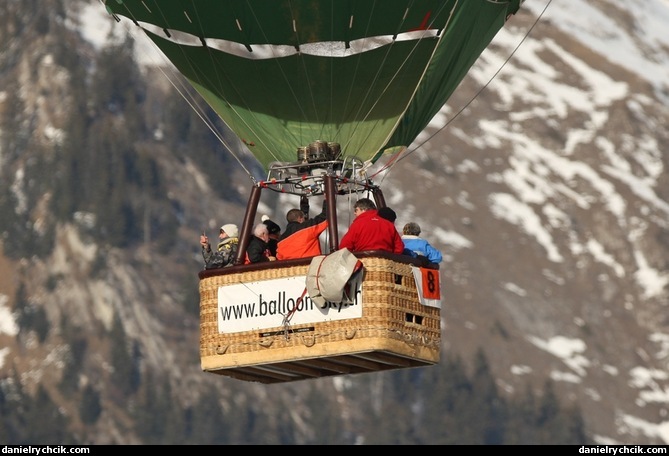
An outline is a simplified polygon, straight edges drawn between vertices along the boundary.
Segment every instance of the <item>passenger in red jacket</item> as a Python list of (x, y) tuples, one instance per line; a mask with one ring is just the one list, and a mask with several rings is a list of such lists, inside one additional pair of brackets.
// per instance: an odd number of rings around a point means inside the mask
[(373, 201), (367, 198), (361, 198), (354, 205), (354, 210), (355, 218), (351, 224), (347, 233), (343, 236), (339, 245), (340, 249), (346, 248), (352, 251), (381, 250), (399, 254), (403, 252), (404, 248), (404, 244), (398, 231), (393, 223), (386, 219), (379, 216)]

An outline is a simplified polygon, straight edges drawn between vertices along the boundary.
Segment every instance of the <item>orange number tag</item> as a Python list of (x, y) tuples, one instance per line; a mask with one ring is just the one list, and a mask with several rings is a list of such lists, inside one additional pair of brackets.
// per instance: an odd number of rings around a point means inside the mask
[(424, 298), (429, 299), (441, 300), (440, 291), (439, 270), (420, 268), (422, 277), (422, 290)]

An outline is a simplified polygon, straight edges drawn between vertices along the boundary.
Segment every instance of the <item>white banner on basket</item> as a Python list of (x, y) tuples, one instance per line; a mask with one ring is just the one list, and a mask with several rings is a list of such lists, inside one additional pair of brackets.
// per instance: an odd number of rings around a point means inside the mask
[(282, 326), (285, 316), (292, 313), (289, 320), (290, 325), (304, 324), (358, 318), (362, 317), (362, 301), (361, 282), (356, 282), (355, 292), (351, 303), (340, 303), (326, 302), (322, 308), (316, 305), (306, 292), (306, 276), (293, 277), (221, 286), (218, 290), (218, 329), (220, 333), (231, 333)]

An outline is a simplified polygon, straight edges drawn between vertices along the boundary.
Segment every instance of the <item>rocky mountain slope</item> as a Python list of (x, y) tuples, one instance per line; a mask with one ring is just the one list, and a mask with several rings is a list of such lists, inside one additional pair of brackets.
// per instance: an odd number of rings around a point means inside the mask
[[(446, 254), (441, 273), (443, 292), (443, 355), (459, 354), (469, 363), (480, 348), (487, 355), (499, 389), (509, 396), (521, 395), (528, 384), (538, 388), (551, 378), (562, 401), (580, 405), (589, 435), (599, 443), (669, 444), (667, 422), (669, 335), (666, 307), (669, 302), (669, 110), (667, 106), (669, 45), (653, 32), (669, 21), (669, 2), (662, 0), (613, 1), (528, 0), (496, 38), (447, 105), (404, 158), (379, 179), (388, 203), (398, 214), (397, 226), (417, 220), (425, 236)], [(299, 397), (309, 382), (267, 387), (202, 374), (198, 359), (197, 273), (201, 265), (197, 240), (201, 229), (216, 230), (220, 214), (241, 221), (249, 185), (243, 170), (232, 167), (233, 190), (225, 198), (215, 192), (216, 183), (203, 170), (208, 165), (173, 155), (158, 141), (150, 147), (167, 184), (166, 200), (179, 209), (177, 241), (162, 250), (150, 241), (131, 249), (103, 247), (85, 232), (92, 219), (82, 212), (68, 222), (57, 222), (46, 208), (53, 193), (48, 189), (32, 201), (24, 197), (39, 174), (31, 174), (31, 160), (57, 146), (65, 112), (76, 104), (70, 92), (69, 75), (50, 55), (49, 32), (26, 39), (23, 29), (41, 22), (11, 15), (18, 3), (8, 1), (3, 21), (1, 81), (0, 113), (18, 96), (25, 107), (16, 127), (27, 134), (30, 149), (2, 142), (0, 161), (17, 216), (26, 214), (32, 234), (54, 231), (56, 249), (46, 257), (0, 255), (0, 371), (6, 383), (19, 371), (21, 382), (34, 389), (41, 383), (51, 389), (66, 375), (73, 349), (66, 341), (74, 327), (86, 338), (90, 354), (76, 383), (82, 387), (109, 377), (109, 353), (117, 342), (106, 337), (120, 315), (126, 337), (141, 350), (143, 367), (157, 377), (169, 378), (184, 404), (193, 403), (207, 386), (219, 387), (221, 403), (260, 408), (269, 416), (277, 416), (275, 396)], [(96, 443), (136, 443), (119, 423), (124, 415), (110, 398), (105, 400)], [(30, 307), (43, 309), (52, 329), (42, 342), (37, 331), (20, 331), (16, 310), (22, 294)], [(82, 18), (86, 3), (71, 3), (59, 18), (79, 34), (82, 53), (96, 53)], [(313, 381), (336, 398), (343, 414), (360, 414), (347, 392), (356, 377)], [(275, 200), (262, 209), (279, 221), (284, 208)], [(6, 229), (1, 236), (0, 254), (16, 239)]]
[[(651, 72), (663, 79), (646, 79), (614, 59), (623, 47), (602, 52), (577, 39), (590, 31), (565, 34), (557, 22), (572, 21), (591, 7), (584, 4), (551, 3), (546, 14), (502, 70), (464, 113), (449, 126), (447, 133), (438, 133), (401, 171), (405, 182), (425, 182), (420, 188), (398, 184), (404, 192), (390, 203), (402, 207), (405, 214), (425, 220), (429, 236), (439, 239), (452, 257), (442, 273), (446, 277), (446, 349), (470, 354), (475, 347), (484, 346), (494, 365), (500, 387), (515, 392), (520, 378), (548, 376), (558, 382), (561, 393), (581, 403), (592, 431), (602, 441), (648, 441), (663, 438), (666, 383), (666, 323), (663, 310), (667, 305), (667, 165), (666, 67), (663, 72)], [(652, 5), (626, 5), (624, 8), (603, 1), (612, 30), (601, 28), (590, 32), (603, 35), (624, 35), (635, 44), (634, 52), (649, 55), (663, 50), (650, 39), (646, 48), (635, 31), (650, 29), (640, 11)], [(532, 18), (518, 16), (498, 39), (494, 55), (484, 55), (478, 70), (472, 74), (481, 86), (513, 49)], [(448, 116), (469, 99), (463, 89), (450, 104)], [(551, 11), (573, 8), (572, 20)], [(655, 2), (653, 5), (666, 15), (667, 3)], [(666, 49), (656, 62), (667, 62)]]

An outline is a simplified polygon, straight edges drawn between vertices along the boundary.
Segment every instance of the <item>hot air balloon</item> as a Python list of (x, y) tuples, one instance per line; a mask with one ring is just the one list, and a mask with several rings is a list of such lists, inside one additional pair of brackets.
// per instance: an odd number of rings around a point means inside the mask
[(439, 295), (438, 271), (427, 272), (408, 257), (379, 252), (354, 252), (363, 265), (359, 280), (346, 283), (352, 297), (345, 301), (319, 306), (310, 314), (302, 309), (315, 302), (302, 290), (313, 258), (249, 265), (242, 264), (262, 191), (269, 190), (304, 197), (324, 196), (328, 205), (328, 253), (338, 251), (336, 196), (369, 193), (380, 207), (386, 206), (383, 194), (367, 172), (383, 156), (390, 162), (405, 151), (450, 97), (469, 70), (510, 16), (516, 13), (522, 0), (103, 0), (108, 12), (119, 22), (124, 18), (138, 25), (251, 152), (267, 173), (263, 179), (254, 179), (240, 238), (240, 247), (234, 267), (200, 272), (201, 322), (200, 352), (203, 370), (243, 380), (270, 383), (435, 364), (439, 361), (440, 324)]

